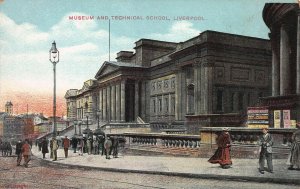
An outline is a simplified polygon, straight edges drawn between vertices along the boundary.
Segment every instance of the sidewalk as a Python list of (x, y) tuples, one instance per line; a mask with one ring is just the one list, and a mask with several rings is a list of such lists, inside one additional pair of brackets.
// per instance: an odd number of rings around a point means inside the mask
[[(81, 168), (86, 168), (110, 171), (125, 172), (152, 174), (157, 174), (177, 176), (209, 179), (238, 180), (242, 180), (258, 182), (266, 182), (290, 184), (295, 184), (300, 185), (300, 171), (292, 170), (294, 171), (287, 170), (286, 159), (273, 159), (274, 173), (265, 172), (265, 174), (260, 174), (257, 169), (258, 165), (258, 159), (233, 159), (233, 166), (229, 169), (221, 169), (218, 164), (211, 164), (207, 162), (207, 159), (203, 158), (170, 157), (152, 156), (123, 156), (121, 153), (118, 158), (105, 159), (105, 156), (97, 155), (91, 155), (85, 154), (81, 156), (69, 149), (69, 157), (65, 159), (63, 149), (58, 149), (58, 160), (53, 162), (50, 158), (50, 153), (46, 154), (46, 158), (43, 162), (53, 165), (67, 166), (72, 168), (76, 167)], [(33, 155), (43, 160), (42, 155), (34, 145), (32, 151)]]

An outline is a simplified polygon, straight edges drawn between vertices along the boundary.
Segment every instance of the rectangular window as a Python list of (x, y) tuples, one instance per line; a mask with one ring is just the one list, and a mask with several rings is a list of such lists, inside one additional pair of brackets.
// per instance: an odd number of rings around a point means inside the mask
[(243, 93), (239, 93), (238, 101), (239, 109), (240, 110), (244, 109), (243, 108), (243, 98), (244, 94)]
[(231, 94), (230, 105), (230, 109), (232, 113), (234, 110), (234, 93)]
[(162, 99), (159, 99), (159, 112), (163, 111), (162, 110)]
[(172, 97), (172, 102), (171, 100), (172, 108), (172, 113), (175, 113), (175, 97)]
[(156, 102), (154, 98), (153, 101), (153, 112), (156, 113)]
[(222, 111), (223, 109), (223, 91), (222, 90), (218, 90), (217, 93), (217, 111)]
[(169, 110), (169, 99), (167, 98), (165, 98), (165, 102), (166, 112), (170, 111)]

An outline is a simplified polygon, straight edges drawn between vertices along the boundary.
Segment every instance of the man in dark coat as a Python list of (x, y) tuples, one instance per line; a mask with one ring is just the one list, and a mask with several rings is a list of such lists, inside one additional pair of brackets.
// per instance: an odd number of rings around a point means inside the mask
[(43, 137), (41, 144), (42, 152), (43, 155), (43, 159), (45, 159), (45, 154), (48, 153), (49, 153), (48, 146), (48, 142), (45, 137), (44, 139)]
[(113, 157), (116, 158), (118, 157), (118, 150), (119, 142), (118, 137), (115, 136), (110, 138), (112, 138), (112, 149)]
[(72, 147), (74, 151), (75, 154), (76, 152), (78, 141), (78, 140), (75, 136), (71, 138), (73, 139), (71, 141)]
[(223, 132), (218, 136), (217, 141), (218, 148), (215, 153), (208, 161), (209, 162), (213, 164), (219, 163), (223, 169), (225, 169), (229, 168), (232, 164), (231, 158), (230, 155), (231, 140), (229, 132), (228, 133), (229, 129), (227, 128), (223, 128)]
[(15, 154), (17, 155), (17, 166), (21, 166), (20, 165), (22, 158), (22, 145), (23, 145), (21, 140), (19, 140), (16, 145), (16, 150)]

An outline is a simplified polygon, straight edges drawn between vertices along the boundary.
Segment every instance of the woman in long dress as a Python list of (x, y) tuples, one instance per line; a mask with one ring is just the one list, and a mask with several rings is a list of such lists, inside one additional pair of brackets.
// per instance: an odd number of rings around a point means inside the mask
[(225, 169), (229, 168), (232, 164), (230, 153), (231, 141), (230, 135), (228, 131), (230, 130), (227, 128), (223, 128), (223, 132), (218, 136), (217, 141), (218, 148), (215, 153), (208, 161), (209, 162), (213, 164), (220, 164), (223, 169)]

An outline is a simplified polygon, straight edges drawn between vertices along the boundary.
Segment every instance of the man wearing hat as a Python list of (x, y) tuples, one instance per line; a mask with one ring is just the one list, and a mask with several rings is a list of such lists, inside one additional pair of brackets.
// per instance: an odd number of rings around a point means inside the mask
[(52, 154), (53, 160), (53, 161), (57, 161), (57, 151), (59, 147), (58, 141), (57, 141), (55, 136), (53, 136), (51, 141), (50, 144), (51, 145), (50, 148), (52, 149), (52, 153), (53, 155)]
[(262, 174), (264, 174), (264, 169), (265, 159), (267, 160), (268, 170), (271, 173), (273, 173), (272, 155), (273, 138), (272, 137), (268, 132), (268, 128), (263, 128), (262, 131), (263, 135), (261, 136), (260, 136), (258, 144), (260, 145), (259, 165), (259, 172)]
[(68, 156), (68, 150), (70, 146), (70, 141), (67, 137), (66, 135), (64, 139), (63, 138), (63, 143), (65, 158), (69, 157)]
[(295, 170), (297, 166), (298, 170), (300, 167), (300, 123), (299, 121), (296, 125), (297, 129), (298, 130), (294, 132), (292, 136), (292, 142), (291, 151), (288, 160), (288, 165), (290, 165), (288, 169), (291, 170)]
[(208, 161), (209, 162), (213, 164), (219, 163), (223, 169), (225, 169), (229, 168), (232, 164), (230, 153), (231, 141), (230, 135), (228, 131), (229, 131), (229, 128), (223, 128), (222, 131), (222, 133), (218, 136), (217, 141), (218, 148), (215, 153)]

